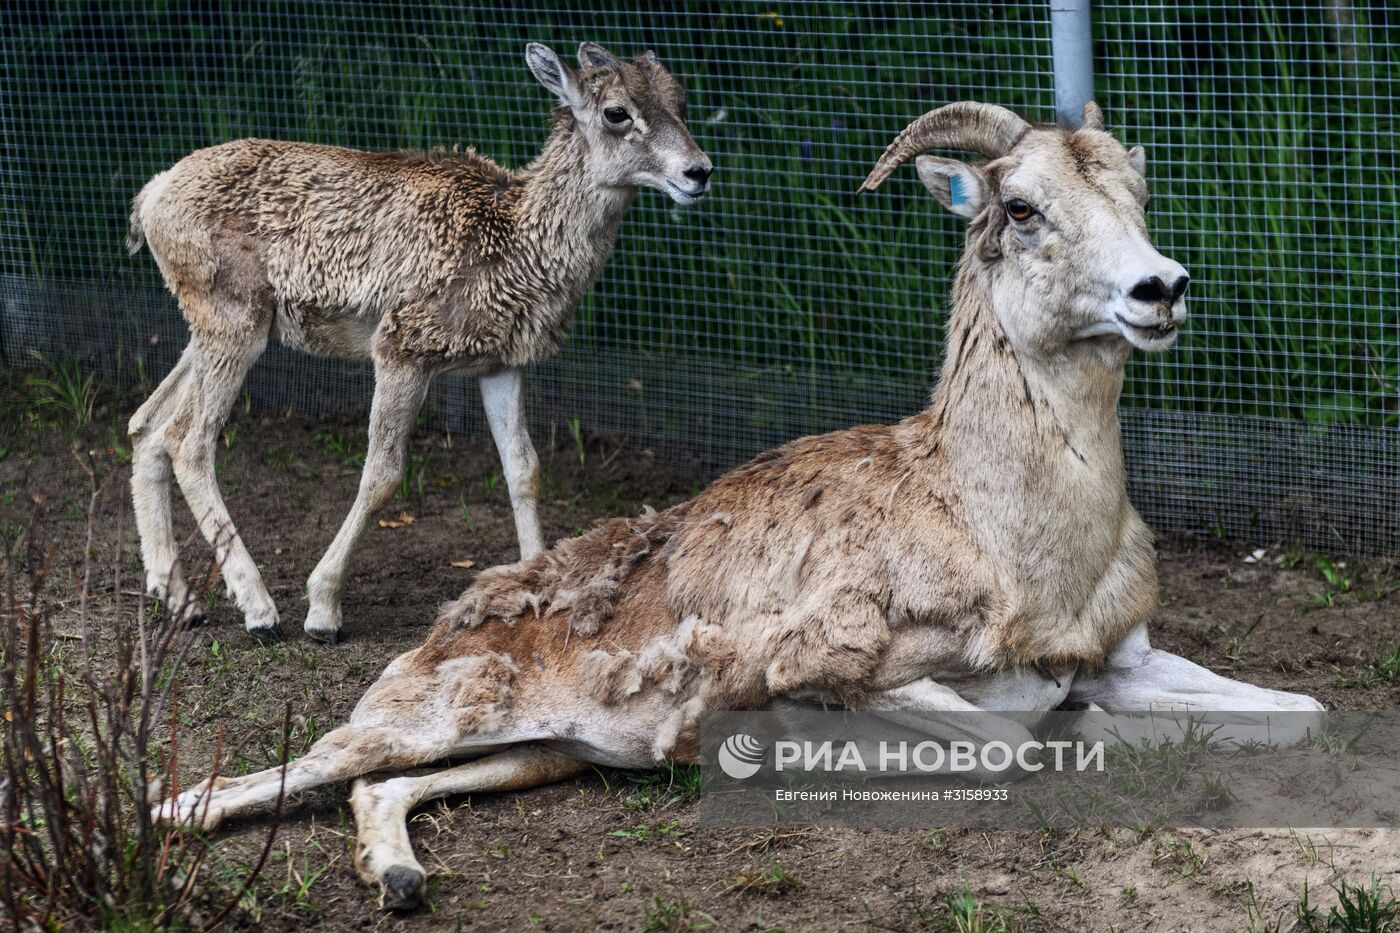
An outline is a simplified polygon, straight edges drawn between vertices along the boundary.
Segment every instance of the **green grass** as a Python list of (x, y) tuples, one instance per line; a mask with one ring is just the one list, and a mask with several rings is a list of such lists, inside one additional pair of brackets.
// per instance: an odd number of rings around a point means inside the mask
[(805, 888), (805, 883), (775, 861), (769, 860), (764, 869), (754, 870), (745, 869), (739, 872), (732, 883), (726, 888), (726, 892), (757, 893), (772, 895), (789, 893)]
[[(856, 198), (855, 186), (894, 133), (911, 118), (939, 103), (970, 95), (1048, 118), (1052, 92), (1047, 5), (950, 2), (914, 16), (898, 5), (822, 2), (718, 5), (691, 1), (662, 14), (640, 3), (582, 16), (542, 2), (489, 6), (430, 0), (401, 13), (385, 5), (274, 3), (257, 10), (127, 0), (96, 8), (65, 0), (0, 33), (0, 55), (27, 89), (7, 109), (5, 182), (0, 191), (0, 271), (12, 275), (138, 287), (158, 284), (150, 258), (129, 259), (122, 248), (127, 204), (148, 177), (192, 149), (250, 134), (377, 148), (468, 143), (511, 165), (529, 159), (543, 138), (549, 100), (522, 67), (521, 45), (529, 37), (566, 51), (587, 37), (629, 54), (651, 44), (688, 84), (691, 128), (717, 164), (714, 198), (695, 210), (680, 212), (658, 194), (641, 195), (599, 287), (585, 302), (576, 339), (651, 353), (709, 357), (760, 383), (776, 374), (850, 372), (926, 384), (936, 367), (951, 269), (962, 242), (960, 225), (937, 210), (908, 171), (873, 195)], [(1400, 80), (1387, 11), (1378, 3), (1352, 5), (1355, 29), (1341, 31), (1327, 20), (1326, 5), (1096, 4), (1099, 98), (1126, 141), (1146, 145), (1156, 193), (1151, 221), (1159, 247), (1192, 270), (1193, 321), (1175, 353), (1132, 364), (1127, 404), (1170, 403), (1181, 410), (1377, 425), (1400, 423), (1400, 342), (1395, 331), (1396, 126), (1387, 109)], [(750, 418), (820, 418), (815, 379), (808, 412), (768, 411), (758, 399)]]
[(990, 905), (978, 900), (970, 890), (964, 889), (949, 893), (938, 899), (925, 899), (916, 895), (914, 903), (914, 918), (918, 928), (953, 933), (1005, 933), (1016, 925), (1009, 924), (1007, 913), (996, 905)]
[(1248, 930), (1263, 933), (1282, 933), (1289, 930), (1299, 933), (1383, 933), (1400, 929), (1400, 900), (1396, 899), (1391, 886), (1373, 876), (1367, 884), (1353, 884), (1343, 879), (1331, 889), (1337, 901), (1330, 905), (1319, 904), (1307, 884), (1290, 910), (1273, 916), (1259, 904), (1251, 883), (1246, 908)]
[(75, 360), (51, 360), (38, 353), (33, 353), (33, 361), (39, 369), (24, 381), (29, 394), (29, 408), (36, 416), (53, 422), (76, 432), (91, 423), (98, 391), (94, 374), (83, 372), (81, 364)]
[(1377, 659), (1367, 664), (1359, 676), (1339, 678), (1338, 683), (1343, 686), (1355, 686), (1368, 689), (1378, 684), (1388, 684), (1400, 682), (1400, 643), (1383, 646)]
[(703, 789), (703, 773), (698, 766), (668, 762), (652, 770), (624, 772), (631, 792), (623, 803), (627, 808), (636, 810), (665, 809), (696, 800)]
[(683, 897), (673, 900), (664, 899), (660, 894), (653, 896), (650, 902), (644, 906), (642, 922), (638, 929), (642, 933), (687, 933), (691, 931), (709, 930), (715, 926), (714, 918), (696, 909), (691, 901)]

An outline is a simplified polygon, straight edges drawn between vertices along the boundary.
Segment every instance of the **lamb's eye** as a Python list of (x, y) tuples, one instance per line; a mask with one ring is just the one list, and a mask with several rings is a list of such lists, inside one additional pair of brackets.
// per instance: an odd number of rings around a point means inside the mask
[(1036, 212), (1032, 206), (1023, 200), (1014, 198), (1007, 201), (1005, 205), (1006, 212), (1011, 219), (1018, 222), (1023, 222), (1030, 219)]
[(604, 115), (608, 122), (615, 125), (619, 125), (630, 121), (630, 115), (623, 107), (613, 107), (609, 107), (604, 110)]

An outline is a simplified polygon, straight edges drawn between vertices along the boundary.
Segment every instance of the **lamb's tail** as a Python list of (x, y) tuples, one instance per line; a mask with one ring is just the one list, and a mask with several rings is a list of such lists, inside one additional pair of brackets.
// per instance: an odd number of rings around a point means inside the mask
[(133, 255), (139, 252), (145, 242), (145, 236), (141, 221), (141, 213), (143, 201), (147, 190), (144, 186), (142, 191), (136, 195), (132, 202), (126, 245), (128, 252)]
[(163, 171), (153, 176), (133, 199), (126, 243), (128, 251), (133, 254), (139, 251), (144, 243), (148, 242), (142, 218), (145, 211), (154, 206), (156, 201), (161, 198), (172, 174), (170, 171)]

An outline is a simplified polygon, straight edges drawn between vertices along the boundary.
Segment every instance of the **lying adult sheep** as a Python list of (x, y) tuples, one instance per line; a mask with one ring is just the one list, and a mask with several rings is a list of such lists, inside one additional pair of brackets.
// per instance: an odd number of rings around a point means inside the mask
[[(617, 519), (529, 560), (485, 572), (459, 599), (445, 606), (426, 644), (397, 658), (363, 697), (350, 720), (285, 769), (286, 793), (353, 777), (359, 871), (393, 908), (417, 902), (426, 877), (410, 846), (404, 820), (413, 806), (442, 795), (519, 789), (581, 773), (592, 763), (630, 768), (697, 758), (696, 718), (705, 710), (762, 708), (787, 703), (836, 703), (876, 712), (1042, 711), (1091, 702), (1111, 712), (1169, 708), (1242, 711), (1320, 710), (1315, 700), (1227, 679), (1149, 645), (1145, 622), (1158, 597), (1152, 535), (1128, 500), (1116, 408), (1129, 349), (1166, 350), (1185, 316), (1186, 271), (1151, 247), (1143, 218), (1148, 195), (1142, 149), (1127, 150), (1103, 129), (1101, 114), (1092, 104), (1079, 131), (1033, 126), (1003, 108), (958, 102), (923, 116), (898, 135), (863, 186), (876, 188), (898, 165), (928, 149), (963, 149), (988, 157), (983, 166), (920, 155), (918, 175), (943, 206), (971, 222), (956, 280), (944, 370), (927, 409), (897, 424), (868, 426), (793, 441), (723, 476), (690, 502), (632, 519)], [(164, 817), (213, 826), (226, 816), (272, 805), (282, 788), (282, 771), (273, 769), (196, 788), (162, 805)], [(361, 776), (472, 755), (477, 759), (422, 776)], [(995, 738), (1016, 740), (1023, 727), (1004, 718)]]

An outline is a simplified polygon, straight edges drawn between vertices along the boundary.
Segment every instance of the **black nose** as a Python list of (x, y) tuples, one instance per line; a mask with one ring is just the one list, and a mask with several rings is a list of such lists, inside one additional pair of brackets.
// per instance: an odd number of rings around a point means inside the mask
[(1189, 284), (1189, 276), (1183, 275), (1174, 281), (1169, 289), (1160, 277), (1153, 276), (1137, 283), (1129, 293), (1130, 297), (1138, 301), (1149, 303), (1174, 303), (1181, 298)]
[(706, 183), (712, 173), (713, 168), (696, 165), (685, 170), (683, 174), (687, 178), (702, 186)]

